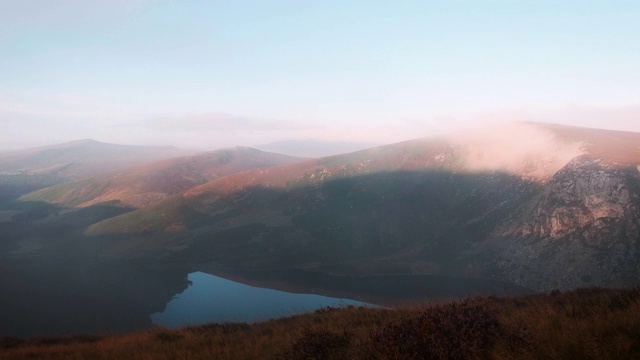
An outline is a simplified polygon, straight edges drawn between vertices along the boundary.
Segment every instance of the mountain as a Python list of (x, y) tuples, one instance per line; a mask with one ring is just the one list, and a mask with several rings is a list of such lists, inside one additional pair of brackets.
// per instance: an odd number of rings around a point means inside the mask
[(341, 155), (232, 174), (194, 187), (150, 207), (106, 219), (87, 228), (85, 235), (109, 242), (102, 252), (106, 256), (131, 258), (150, 257), (170, 257), (182, 262), (254, 270), (293, 268), (348, 275), (399, 274), (428, 274), (454, 277), (487, 278), (511, 282), (531, 289), (542, 290), (590, 285), (622, 286), (640, 284), (640, 261), (640, 134), (554, 125), (527, 123), (441, 138), (421, 139)]
[(324, 141), (307, 139), (309, 140), (284, 140), (256, 146), (260, 150), (268, 151), (295, 156), (316, 158), (342, 154), (361, 150), (381, 145), (380, 144), (356, 142), (338, 141)]
[(260, 151), (255, 149), (243, 147), (235, 147), (184, 157), (180, 157), (140, 166), (117, 172), (98, 176), (72, 183), (63, 184), (43, 189), (21, 197), (25, 201), (43, 201), (68, 207), (84, 207), (106, 202), (139, 208), (149, 206), (178, 193), (220, 177), (245, 170), (279, 165), (301, 160), (293, 157)]
[(62, 144), (4, 153), (0, 153), (0, 202), (16, 198), (21, 195), (37, 189), (69, 181), (77, 180), (150, 162), (188, 154), (185, 150), (167, 146), (137, 146), (109, 144), (91, 140), (80, 140)]

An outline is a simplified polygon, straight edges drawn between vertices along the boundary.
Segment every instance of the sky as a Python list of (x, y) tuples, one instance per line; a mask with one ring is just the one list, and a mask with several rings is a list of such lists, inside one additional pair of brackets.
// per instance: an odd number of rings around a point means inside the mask
[(502, 121), (539, 121), (640, 132), (640, 1), (545, 0), (339, 1), (265, 1), (27, 0), (0, 0), (0, 149), (15, 149), (88, 138), (106, 142), (208, 149), (239, 145), (253, 146), (281, 140), (306, 139), (371, 143), (389, 143)]

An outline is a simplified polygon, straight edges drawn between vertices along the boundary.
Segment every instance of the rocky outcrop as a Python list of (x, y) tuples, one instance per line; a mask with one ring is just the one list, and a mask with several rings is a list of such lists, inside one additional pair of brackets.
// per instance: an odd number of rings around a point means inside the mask
[(610, 286), (637, 285), (640, 281), (640, 174), (635, 165), (622, 166), (610, 164), (585, 154), (572, 160), (546, 183), (539, 197), (529, 204), (523, 204), (518, 215), (506, 220), (487, 242), (488, 246), (500, 254), (495, 260), (498, 276), (537, 290), (563, 289), (589, 285)]
[(621, 168), (608, 165), (597, 159), (593, 159), (585, 155), (576, 158), (554, 175), (546, 187), (540, 203), (532, 220), (523, 230), (523, 236), (531, 235), (555, 239), (566, 237), (581, 231), (586, 227), (594, 226), (598, 227), (606, 219), (621, 221), (628, 227), (637, 229), (638, 213), (638, 193), (632, 191), (640, 181), (640, 175), (633, 168)]

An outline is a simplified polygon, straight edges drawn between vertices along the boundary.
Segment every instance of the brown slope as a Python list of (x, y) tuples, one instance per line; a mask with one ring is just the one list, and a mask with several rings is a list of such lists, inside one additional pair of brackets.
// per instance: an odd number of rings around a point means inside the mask
[(441, 139), (418, 139), (359, 151), (347, 154), (332, 156), (319, 159), (313, 159), (266, 169), (243, 171), (190, 189), (183, 194), (188, 199), (209, 193), (228, 194), (240, 191), (246, 188), (259, 186), (277, 188), (283, 188), (319, 184), (330, 179), (382, 172), (409, 170), (440, 169), (456, 167), (453, 150), (447, 142)]
[(170, 196), (217, 178), (248, 169), (267, 167), (300, 160), (298, 158), (241, 147), (236, 147), (185, 157), (171, 159), (112, 174), (100, 176), (69, 184), (64, 184), (48, 188), (23, 196), (20, 200), (29, 201), (45, 201), (62, 205), (83, 207), (103, 202), (116, 201), (123, 205), (138, 207), (144, 207), (152, 205)]

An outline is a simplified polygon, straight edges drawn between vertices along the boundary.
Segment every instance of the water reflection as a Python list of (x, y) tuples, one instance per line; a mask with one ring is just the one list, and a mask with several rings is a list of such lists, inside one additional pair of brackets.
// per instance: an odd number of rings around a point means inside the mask
[(151, 319), (154, 324), (166, 327), (179, 327), (214, 322), (252, 322), (313, 311), (320, 308), (329, 306), (368, 305), (367, 303), (346, 299), (342, 299), (310, 294), (300, 294), (250, 286), (201, 272), (190, 273), (188, 279), (193, 283), (190, 287), (178, 295), (168, 304), (163, 312), (152, 314)]

